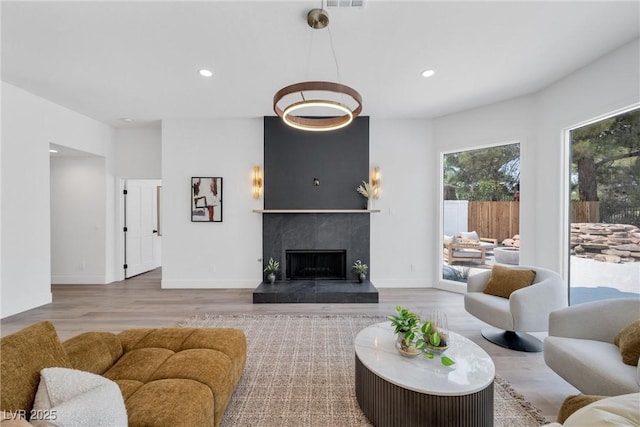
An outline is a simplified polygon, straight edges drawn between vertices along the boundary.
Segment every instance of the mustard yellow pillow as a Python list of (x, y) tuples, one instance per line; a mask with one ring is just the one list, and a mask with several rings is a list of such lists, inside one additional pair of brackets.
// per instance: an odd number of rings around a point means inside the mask
[(637, 366), (640, 355), (640, 318), (625, 327), (614, 337), (614, 342), (620, 349), (623, 362), (628, 365)]
[(532, 284), (535, 278), (536, 274), (534, 270), (515, 269), (496, 265), (492, 269), (491, 275), (484, 291), (484, 293), (505, 298), (509, 298), (511, 293), (519, 289), (523, 288)]
[(561, 424), (565, 422), (567, 418), (579, 409), (594, 402), (604, 399), (607, 396), (595, 395), (573, 395), (567, 397), (563, 402), (557, 416), (557, 422)]

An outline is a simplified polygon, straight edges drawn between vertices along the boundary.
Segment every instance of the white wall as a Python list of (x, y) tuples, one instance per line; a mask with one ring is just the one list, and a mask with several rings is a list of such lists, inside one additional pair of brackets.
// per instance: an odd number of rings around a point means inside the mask
[(105, 159), (101, 157), (51, 157), (51, 282), (55, 284), (106, 284), (106, 201), (104, 195), (106, 191), (105, 170)]
[(114, 196), (108, 189), (113, 186), (112, 166), (113, 148), (113, 131), (110, 127), (31, 94), (2, 81), (2, 197), (1, 275), (0, 290), (1, 294), (0, 317), (6, 317), (51, 302), (50, 280), (51, 276), (50, 203), (50, 162), (48, 149), (51, 142), (105, 157), (106, 175), (104, 179), (107, 191), (103, 196), (105, 200), (105, 262), (109, 266), (109, 257), (113, 257), (113, 239)]
[[(3, 289), (2, 280), (3, 276), (2, 265), (2, 254), (3, 240), (2, 227), (3, 219), (2, 212), (3, 202), (2, 191), (0, 191), (0, 300), (2, 299)], [(0, 143), (0, 169), (3, 165), (2, 158), (3, 144)], [(2, 124), (4, 118), (4, 114), (0, 114), (0, 129), (3, 129)], [(1, 169), (0, 170), (0, 189), (3, 189), (2, 185), (3, 181), (2, 176)], [(0, 99), (2, 99), (2, 92), (4, 88), (1, 84), (0, 86)], [(0, 301), (0, 319), (4, 310), (3, 311)], [(0, 138), (0, 142), (4, 140), (4, 134), (3, 132)], [(4, 106), (4, 102), (0, 106), (0, 113)]]
[(381, 192), (379, 200), (373, 200), (373, 209), (381, 209), (381, 213), (371, 213), (371, 280), (378, 287), (414, 287), (431, 286), (433, 282), (432, 278), (437, 258), (436, 246), (432, 243), (436, 237), (434, 226), (438, 218), (431, 202), (438, 192), (430, 171), (437, 170), (437, 161), (433, 153), (431, 121), (427, 120), (383, 120), (370, 118), (370, 158), (371, 166), (380, 166), (381, 174)]
[(49, 142), (42, 130), (44, 119), (41, 109), (33, 108), (36, 104), (33, 98), (11, 86), (2, 84), (2, 148), (3, 152), (1, 172), (3, 185), (1, 194), (2, 200), (2, 263), (1, 316), (6, 317), (51, 302), (52, 298), (49, 283), (50, 274), (49, 195)]
[(161, 129), (159, 126), (150, 128), (120, 128), (115, 130), (115, 165), (116, 163), (115, 174), (120, 178), (143, 179), (160, 179), (162, 175), (162, 151), (161, 146), (162, 140)]
[(569, 160), (563, 156), (566, 146), (563, 136), (564, 130), (600, 116), (614, 112), (640, 102), (640, 38), (605, 56), (543, 90), (538, 96), (536, 109), (538, 115), (536, 148), (533, 153), (536, 157), (537, 170), (528, 172), (525, 178), (534, 179), (538, 182), (535, 195), (536, 203), (530, 206), (531, 210), (530, 216), (534, 217), (531, 232), (535, 233), (540, 243), (534, 249), (533, 259), (540, 264), (566, 275), (568, 256), (568, 241), (561, 236), (568, 236), (569, 212), (569, 199), (567, 185), (561, 185), (568, 173), (566, 166)]
[[(439, 118), (434, 120), (434, 142), (439, 152), (463, 150), (497, 143), (520, 142), (521, 154), (521, 210), (520, 215), (521, 263), (541, 266), (566, 274), (564, 267), (566, 255), (565, 228), (564, 224), (568, 223), (564, 177), (567, 172), (567, 159), (563, 157), (563, 129), (593, 118), (628, 106), (640, 100), (640, 76), (639, 46), (636, 40), (587, 66), (537, 93)], [(441, 203), (441, 195), (433, 199), (433, 203)]]
[[(262, 209), (262, 200), (253, 200), (251, 192), (251, 173), (254, 165), (263, 165), (263, 122), (261, 118), (237, 120), (165, 120), (162, 125), (163, 193), (162, 213), (163, 221), (163, 271), (162, 288), (222, 288), (257, 287), (262, 276), (262, 214), (253, 213), (251, 209)], [(223, 222), (209, 223), (192, 223), (190, 219), (191, 178), (197, 176), (223, 176)]]

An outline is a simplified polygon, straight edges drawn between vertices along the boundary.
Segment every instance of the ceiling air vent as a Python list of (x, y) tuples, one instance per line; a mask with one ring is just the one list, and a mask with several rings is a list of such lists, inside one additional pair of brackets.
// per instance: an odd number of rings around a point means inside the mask
[(361, 8), (365, 6), (366, 0), (326, 0), (326, 8), (336, 8), (334, 7), (343, 8)]

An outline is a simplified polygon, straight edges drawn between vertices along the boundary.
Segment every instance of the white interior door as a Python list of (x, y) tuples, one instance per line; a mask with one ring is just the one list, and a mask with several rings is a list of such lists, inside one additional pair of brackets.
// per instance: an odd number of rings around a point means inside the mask
[(160, 236), (158, 234), (157, 195), (157, 189), (160, 184), (160, 180), (126, 180), (125, 213), (125, 279), (151, 270), (161, 266)]

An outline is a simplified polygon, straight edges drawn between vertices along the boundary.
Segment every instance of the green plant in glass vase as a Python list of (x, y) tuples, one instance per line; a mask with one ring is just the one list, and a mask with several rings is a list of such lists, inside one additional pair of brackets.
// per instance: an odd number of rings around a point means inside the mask
[(415, 313), (398, 305), (396, 307), (396, 314), (387, 316), (394, 328), (394, 333), (398, 336), (397, 341), (398, 349), (401, 354), (408, 356), (414, 356), (421, 353), (415, 346), (414, 340), (419, 329), (420, 320), (416, 313)]
[[(415, 345), (417, 349), (424, 351), (425, 357), (431, 359), (435, 358), (435, 354), (439, 354), (443, 352), (448, 348), (447, 337), (447, 331), (440, 327), (440, 328), (432, 321), (425, 321), (420, 328), (420, 332), (422, 337), (417, 340)], [(445, 366), (452, 366), (457, 362), (445, 355), (441, 355), (441, 363)]]

